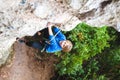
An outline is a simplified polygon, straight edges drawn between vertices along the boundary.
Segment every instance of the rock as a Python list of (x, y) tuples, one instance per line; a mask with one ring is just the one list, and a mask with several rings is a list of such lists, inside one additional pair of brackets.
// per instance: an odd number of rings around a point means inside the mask
[(20, 38), (28, 35), (31, 36), (35, 34), (38, 31), (46, 27), (47, 22), (52, 22), (61, 23), (65, 26), (61, 26), (60, 29), (62, 29), (64, 31), (69, 31), (73, 29), (78, 23), (85, 22), (90, 25), (93, 26), (99, 27), (105, 25), (109, 26), (113, 26), (116, 30), (120, 31), (120, 4), (120, 0), (55, 0), (12, 0), (0, 0), (0, 65), (4, 64), (6, 61), (10, 53), (11, 47), (15, 41), (16, 37), (20, 37)]
[(52, 10), (51, 9), (51, 5), (50, 7), (47, 3), (43, 3), (45, 4), (38, 5), (35, 10), (34, 12), (34, 16), (35, 15), (38, 17), (43, 18), (47, 18), (45, 17), (49, 16), (49, 14), (50, 14)]

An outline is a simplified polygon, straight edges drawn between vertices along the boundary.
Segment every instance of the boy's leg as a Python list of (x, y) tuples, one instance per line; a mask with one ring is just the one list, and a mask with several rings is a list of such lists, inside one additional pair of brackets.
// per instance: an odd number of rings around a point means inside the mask
[(46, 28), (44, 29), (43, 29), (39, 31), (35, 34), (33, 36), (34, 39), (43, 43), (46, 41), (43, 39), (48, 39), (48, 29)]
[(43, 46), (40, 42), (34, 42), (30, 41), (32, 42), (26, 42), (26, 46), (27, 44), (30, 48), (31, 47), (41, 50), (42, 50)]
[(48, 32), (48, 28), (46, 28), (44, 29), (39, 31), (41, 34), (42, 39), (43, 37), (47, 39), (48, 39), (49, 33)]

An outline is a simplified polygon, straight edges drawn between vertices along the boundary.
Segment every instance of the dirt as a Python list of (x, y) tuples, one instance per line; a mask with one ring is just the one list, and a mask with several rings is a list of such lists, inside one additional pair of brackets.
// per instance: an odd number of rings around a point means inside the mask
[(14, 53), (11, 63), (8, 64), (2, 67), (0, 71), (0, 80), (50, 80), (53, 75), (54, 77), (55, 72), (53, 71), (55, 71), (55, 67), (54, 65), (58, 60), (58, 58), (53, 54), (45, 54), (45, 53), (40, 56), (39, 55), (39, 60), (37, 57), (36, 59), (35, 53), (38, 53), (38, 50), (32, 48), (27, 46), (23, 43), (16, 42), (13, 46), (14, 52)]

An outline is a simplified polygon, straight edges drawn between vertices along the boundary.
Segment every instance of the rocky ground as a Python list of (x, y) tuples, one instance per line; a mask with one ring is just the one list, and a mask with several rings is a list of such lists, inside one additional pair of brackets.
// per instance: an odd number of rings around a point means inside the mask
[(0, 80), (50, 80), (50, 79), (54, 74), (54, 64), (57, 60), (57, 58), (52, 54), (42, 54), (41, 58), (40, 56), (41, 59), (36, 58), (35, 54), (33, 54), (38, 52), (38, 51), (34, 49), (27, 46), (23, 43), (22, 44), (18, 42), (16, 42), (13, 47), (14, 49), (14, 53), (13, 57), (14, 56), (12, 60), (12, 62), (1, 68), (0, 73)]

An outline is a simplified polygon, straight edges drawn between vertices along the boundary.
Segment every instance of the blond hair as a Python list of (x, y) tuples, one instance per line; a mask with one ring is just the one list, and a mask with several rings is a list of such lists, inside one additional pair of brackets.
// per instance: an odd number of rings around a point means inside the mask
[(68, 45), (63, 48), (62, 49), (63, 52), (70, 52), (73, 46), (72, 42), (70, 40), (66, 40), (69, 45)]

